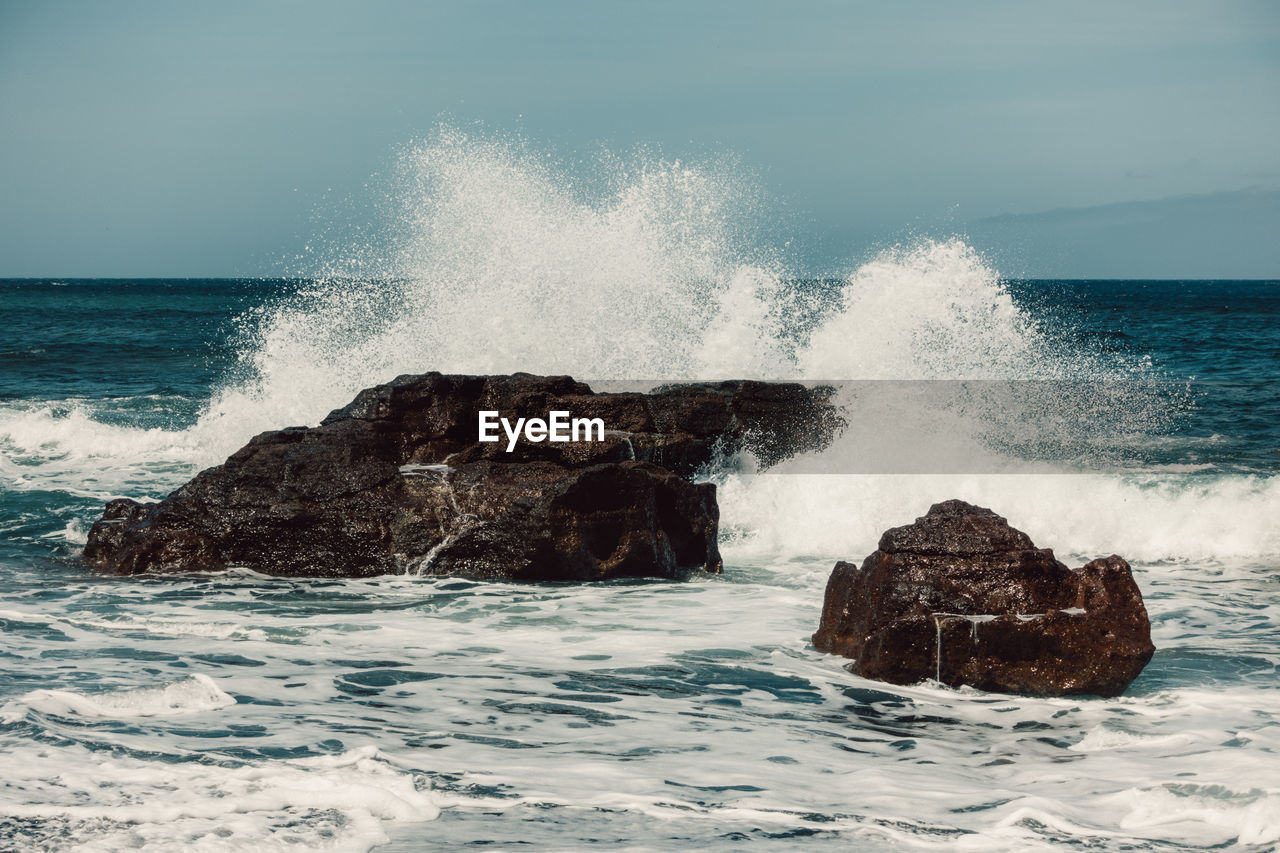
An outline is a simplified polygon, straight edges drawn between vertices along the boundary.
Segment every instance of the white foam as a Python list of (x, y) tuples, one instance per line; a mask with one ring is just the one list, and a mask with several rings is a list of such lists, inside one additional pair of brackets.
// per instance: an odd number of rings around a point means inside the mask
[(178, 484), (194, 472), (204, 455), (201, 435), (188, 431), (173, 431), (156, 428), (142, 429), (104, 423), (96, 419), (90, 402), (80, 402), (72, 405), (23, 402), (0, 405), (0, 478), (8, 489), (57, 489), (74, 495), (104, 499), (127, 491), (136, 496), (164, 493), (166, 484)]
[(1238, 477), (1198, 481), (1189, 477), (1091, 474), (989, 475), (791, 475), (766, 473), (754, 476), (729, 476), (717, 490), (722, 520), (743, 534), (722, 544), (726, 558), (750, 562), (779, 555), (810, 555), (857, 560), (874, 550), (880, 535), (886, 528), (910, 523), (940, 499), (957, 498), (995, 509), (1042, 547), (1052, 547), (1061, 554), (1091, 559), (1117, 553), (1133, 561), (1229, 559), (1280, 553), (1280, 479)]
[(248, 762), (236, 765), (144, 761), (127, 757), (95, 761), (87, 753), (75, 764), (70, 747), (53, 757), (46, 753), (22, 754), (20, 763), (9, 762), (5, 785), (0, 794), (0, 815), (56, 821), (81, 849), (181, 849), (198, 851), (310, 849), (364, 851), (389, 840), (383, 825), (434, 820), (439, 812), (420, 775), (397, 769), (382, 758), (374, 747), (362, 747), (337, 755), (298, 760)]
[(1147, 836), (1204, 847), (1233, 843), (1257, 849), (1280, 842), (1280, 790), (1240, 789), (1228, 786), (1180, 785), (1171, 783), (1157, 788), (1132, 789), (1114, 797), (1129, 809), (1120, 822), (1121, 828)]
[(160, 686), (149, 686), (91, 693), (46, 689), (32, 691), (6, 704), (3, 715), (6, 720), (20, 719), (27, 711), (64, 716), (73, 714), (77, 716), (111, 718), (166, 717), (194, 714), (227, 707), (236, 703), (236, 699), (220, 689), (211, 677), (198, 673), (189, 677)]
[[(274, 628), (271, 632), (237, 622), (211, 621), (198, 612), (170, 615), (157, 615), (130, 613), (118, 613), (110, 616), (96, 617), (74, 614), (53, 616), (16, 610), (0, 609), (0, 618), (23, 622), (64, 626), (68, 628), (95, 629), (124, 633), (139, 633), (165, 637), (188, 637), (214, 639), (265, 641), (273, 639), (295, 640), (301, 629), (284, 627)], [(252, 573), (255, 577), (264, 578), (268, 576)]]
[[(296, 580), (273, 585), (173, 581), (176, 601), (144, 584), (88, 584), (40, 607), (78, 619), (107, 603), (145, 617), (207, 621), (212, 613), (235, 613), (268, 631), (303, 630), (298, 644), (286, 646), (156, 634), (128, 639), (138, 657), (119, 657), (120, 635), (106, 623), (58, 633), (9, 625), (21, 671), (34, 678), (65, 678), (64, 666), (132, 673), (141, 683), (161, 653), (192, 661), (220, 654), (217, 672), (247, 700), (206, 714), (132, 719), (117, 726), (30, 712), (3, 733), (6, 762), (0, 809), (100, 848), (256, 849), (284, 843), (361, 849), (388, 835), (405, 847), (460, 847), (477, 838), (554, 849), (583, 847), (589, 838), (631, 838), (639, 846), (660, 847), (675, 837), (702, 849), (731, 832), (829, 830), (846, 846), (1014, 851), (1066, 844), (1140, 847), (1151, 839), (1268, 837), (1267, 805), (1248, 806), (1278, 786), (1273, 681), (1275, 608), (1259, 608), (1257, 577), (1189, 566), (1140, 572), (1160, 652), (1131, 694), (1114, 699), (996, 695), (926, 683), (903, 687), (859, 679), (805, 643), (817, 622), (830, 562), (785, 559), (762, 566), (731, 563), (728, 575), (692, 583), (546, 586), (406, 578)], [(375, 767), (229, 757), (299, 749), (345, 749), (376, 742)], [(1163, 788), (1172, 781), (1193, 810), (1183, 822), (1161, 822), (1175, 811)], [(455, 812), (439, 824), (407, 826), (443, 803)], [(436, 774), (441, 792), (426, 792), (418, 772)], [(19, 621), (54, 621), (47, 615), (15, 613)], [(1184, 609), (1193, 614), (1183, 625), (1169, 620)], [(431, 799), (422, 812), (413, 811), (416, 796)]]
[(79, 545), (84, 545), (87, 541), (89, 526), (83, 519), (72, 519), (60, 530), (54, 531), (41, 537), (45, 539), (60, 539), (70, 544)]
[(1156, 746), (1186, 745), (1193, 742), (1193, 738), (1185, 733), (1156, 737), (1128, 732), (1102, 725), (1098, 725), (1089, 730), (1083, 738), (1069, 747), (1072, 751), (1084, 753), (1124, 749), (1132, 747), (1149, 748)]

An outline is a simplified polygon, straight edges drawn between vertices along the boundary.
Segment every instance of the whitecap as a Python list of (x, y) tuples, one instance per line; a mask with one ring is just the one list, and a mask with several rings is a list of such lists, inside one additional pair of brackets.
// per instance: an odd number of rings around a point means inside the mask
[(74, 715), (82, 717), (110, 718), (167, 717), (194, 714), (227, 707), (236, 704), (235, 698), (225, 692), (207, 675), (197, 673), (189, 677), (162, 685), (137, 687), (90, 693), (51, 689), (43, 689), (32, 691), (6, 704), (2, 716), (8, 721), (19, 719), (29, 712), (62, 716)]

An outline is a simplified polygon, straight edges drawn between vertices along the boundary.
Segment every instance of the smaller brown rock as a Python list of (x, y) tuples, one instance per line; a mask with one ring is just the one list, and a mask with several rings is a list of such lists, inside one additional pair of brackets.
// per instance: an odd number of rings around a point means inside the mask
[(1115, 554), (1072, 571), (1054, 558), (1052, 550), (1036, 548), (1027, 535), (990, 510), (954, 500), (935, 505), (913, 524), (885, 531), (876, 550), (858, 567), (839, 561), (828, 582), (821, 623), (812, 640), (818, 649), (854, 659), (849, 669), (868, 678), (904, 684), (931, 678), (953, 686), (966, 684), (986, 690), (1051, 696), (1072, 694), (1119, 695), (1140, 672), (1154, 653), (1146, 609), (1128, 564)]

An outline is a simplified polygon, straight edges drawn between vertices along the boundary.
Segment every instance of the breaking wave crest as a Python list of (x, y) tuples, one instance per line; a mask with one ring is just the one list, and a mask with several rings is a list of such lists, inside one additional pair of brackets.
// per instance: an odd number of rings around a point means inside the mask
[(588, 380), (756, 378), (854, 379), (1045, 378), (1117, 375), (1117, 364), (1089, 361), (1058, 350), (972, 249), (957, 238), (889, 249), (855, 270), (841, 285), (797, 294), (796, 276), (783, 265), (783, 252), (761, 247), (759, 195), (729, 162), (694, 164), (659, 159), (607, 160), (602, 178), (585, 188), (553, 161), (519, 141), (474, 138), (448, 130), (402, 153), (383, 258), (338, 246), (311, 289), (255, 317), (242, 358), (244, 380), (218, 392), (197, 428), (244, 437), (246, 429), (314, 422), (363, 388), (399, 374), (434, 370), (469, 373), (568, 373)]

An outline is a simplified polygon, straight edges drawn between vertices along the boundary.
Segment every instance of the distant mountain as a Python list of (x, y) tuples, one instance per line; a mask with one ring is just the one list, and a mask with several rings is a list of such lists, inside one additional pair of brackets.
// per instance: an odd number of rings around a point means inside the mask
[(1250, 189), (1076, 208), (1064, 208), (1029, 214), (1005, 214), (972, 221), (965, 227), (970, 242), (993, 261), (1002, 274), (1009, 276), (1080, 278), (1280, 278), (1280, 190)]

